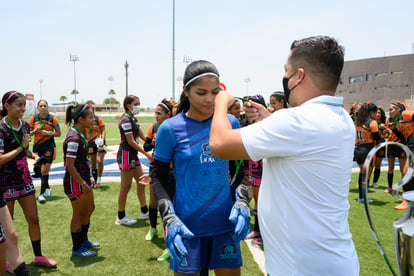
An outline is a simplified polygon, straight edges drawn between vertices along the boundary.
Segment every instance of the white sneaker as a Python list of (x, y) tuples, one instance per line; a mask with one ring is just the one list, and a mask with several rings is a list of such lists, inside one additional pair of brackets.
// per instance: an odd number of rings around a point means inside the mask
[(120, 225), (132, 225), (138, 222), (137, 221), (137, 220), (129, 218), (126, 216), (125, 216), (121, 219), (120, 220), (117, 216), (116, 219), (115, 224)]
[(140, 219), (144, 220), (142, 219), (148, 219), (149, 217), (149, 211), (145, 212), (147, 213), (142, 213), (141, 211), (141, 215)]
[(373, 188), (379, 188), (379, 185), (377, 183), (373, 183)]
[(46, 201), (46, 199), (43, 194), (42, 194), (38, 196), (38, 199), (39, 203), (45, 203)]
[(52, 190), (48, 188), (47, 188), (44, 193), (44, 197), (50, 197), (52, 194)]

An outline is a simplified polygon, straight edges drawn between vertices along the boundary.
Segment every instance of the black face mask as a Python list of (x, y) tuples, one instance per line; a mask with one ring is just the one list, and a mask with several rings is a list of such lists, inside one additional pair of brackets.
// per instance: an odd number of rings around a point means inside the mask
[(289, 80), (298, 72), (296, 70), (291, 76), (287, 78), (285, 77), (284, 76), (283, 80), (284, 98), (286, 103), (288, 104), (289, 102), (289, 98), (291, 91), (299, 85), (302, 81), (300, 82), (296, 85), (290, 89), (289, 90), (288, 84)]

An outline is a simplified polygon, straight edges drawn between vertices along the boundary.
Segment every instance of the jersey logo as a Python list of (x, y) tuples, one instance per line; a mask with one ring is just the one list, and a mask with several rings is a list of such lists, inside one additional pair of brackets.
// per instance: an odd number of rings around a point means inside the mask
[(121, 124), (121, 126), (124, 131), (131, 130), (132, 128), (131, 123), (128, 122), (128, 123)]
[(206, 143), (202, 145), (202, 152), (200, 156), (200, 162), (201, 164), (206, 163), (214, 163), (215, 161), (215, 160), (214, 156), (212, 156), (209, 145), (209, 143)]
[(76, 153), (78, 151), (79, 143), (75, 142), (68, 142), (67, 150), (68, 152), (72, 152)]
[(0, 147), (4, 147), (4, 141), (1, 137), (0, 140)]

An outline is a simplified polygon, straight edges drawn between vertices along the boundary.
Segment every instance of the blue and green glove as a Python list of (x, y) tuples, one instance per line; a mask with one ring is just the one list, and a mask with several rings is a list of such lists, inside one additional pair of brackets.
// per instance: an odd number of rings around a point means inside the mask
[(176, 215), (171, 201), (167, 199), (163, 199), (158, 201), (158, 206), (161, 214), (163, 218), (163, 222), (165, 231), (165, 238), (166, 246), (169, 252), (171, 258), (177, 260), (183, 266), (188, 266), (187, 257), (188, 253), (182, 241), (182, 238), (192, 238), (194, 235)]
[(247, 188), (244, 184), (240, 184), (236, 189), (235, 194), (236, 201), (233, 206), (229, 218), (229, 220), (236, 225), (234, 233), (232, 237), (235, 242), (239, 242), (246, 237), (247, 234), (250, 227), (250, 210), (248, 202), (248, 192)]

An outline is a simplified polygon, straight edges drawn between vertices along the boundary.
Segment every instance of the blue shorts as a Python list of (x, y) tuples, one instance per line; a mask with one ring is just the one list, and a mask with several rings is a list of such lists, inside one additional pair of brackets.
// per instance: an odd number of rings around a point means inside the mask
[(233, 241), (232, 237), (233, 231), (212, 236), (188, 239), (183, 238), (183, 242), (188, 252), (187, 261), (188, 266), (181, 266), (177, 261), (170, 258), (170, 268), (175, 272), (191, 274), (189, 273), (199, 273), (202, 267), (208, 267), (209, 269), (224, 268), (238, 268), (242, 266), (242, 260), (240, 248), (240, 244)]

